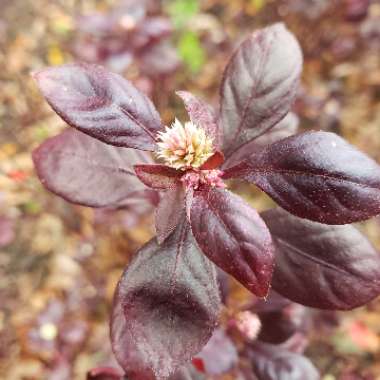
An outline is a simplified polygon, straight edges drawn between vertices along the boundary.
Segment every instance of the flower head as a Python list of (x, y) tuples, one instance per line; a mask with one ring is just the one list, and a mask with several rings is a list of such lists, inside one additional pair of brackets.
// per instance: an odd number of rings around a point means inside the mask
[(249, 311), (244, 311), (238, 313), (235, 320), (235, 324), (238, 330), (247, 338), (252, 341), (256, 339), (260, 331), (261, 327), (261, 321), (257, 315)]
[(159, 132), (159, 141), (157, 144), (159, 148), (158, 157), (163, 159), (168, 166), (178, 169), (199, 168), (207, 159), (213, 155), (213, 142), (212, 138), (208, 137), (203, 129), (198, 127), (193, 122), (187, 122), (183, 125), (177, 118), (170, 128), (166, 127), (165, 132)]

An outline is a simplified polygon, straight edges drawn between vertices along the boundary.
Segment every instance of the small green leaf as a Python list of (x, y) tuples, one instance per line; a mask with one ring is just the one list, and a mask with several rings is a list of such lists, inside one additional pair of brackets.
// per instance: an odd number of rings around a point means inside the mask
[(168, 9), (168, 13), (170, 14), (173, 24), (178, 28), (184, 26), (189, 20), (193, 16), (198, 13), (199, 9), (199, 0), (174, 0), (169, 4)]
[(36, 201), (31, 200), (21, 205), (21, 208), (26, 214), (35, 215), (41, 212), (42, 209), (41, 204)]
[(196, 33), (191, 32), (187, 32), (182, 35), (178, 43), (179, 54), (185, 63), (192, 72), (195, 73), (199, 72), (205, 61), (205, 52), (198, 37)]

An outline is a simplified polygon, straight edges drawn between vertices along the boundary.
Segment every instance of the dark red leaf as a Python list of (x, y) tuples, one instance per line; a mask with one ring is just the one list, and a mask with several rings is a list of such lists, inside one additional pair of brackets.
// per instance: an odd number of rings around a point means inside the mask
[(135, 194), (139, 196), (146, 188), (135, 175), (133, 168), (134, 164), (153, 162), (149, 154), (129, 149), (110, 146), (73, 129), (69, 129), (56, 136), (47, 140), (33, 152), (33, 160), (38, 175), (41, 181), (47, 189), (71, 202), (93, 207), (116, 207), (133, 200)]
[(365, 304), (380, 294), (380, 256), (365, 236), (352, 226), (328, 226), (295, 217), (278, 208), (263, 213), (262, 216), (271, 232), (276, 248), (276, 264), (273, 282), (273, 286), (276, 291), (295, 302), (308, 306), (323, 309), (332, 309), (345, 310), (354, 308)]
[(237, 164), (246, 159), (251, 155), (259, 152), (268, 145), (285, 138), (295, 134), (297, 132), (299, 123), (299, 119), (294, 113), (290, 112), (278, 123), (272, 128), (263, 135), (252, 141), (244, 145), (239, 149), (232, 154), (224, 163), (223, 167), (227, 168)]
[(314, 131), (300, 134), (282, 140), (271, 145), (258, 154), (252, 156), (240, 166), (240, 174), (237, 167), (225, 171), (225, 177), (240, 176), (254, 183), (273, 198), (280, 206), (297, 216), (328, 224), (346, 224), (367, 219), (380, 213), (380, 165), (338, 136), (332, 133)]
[(175, 187), (179, 183), (179, 179), (183, 173), (177, 170), (167, 166), (163, 165), (135, 165), (134, 169), (138, 178), (147, 186), (151, 188), (161, 190)]
[(263, 134), (281, 120), (289, 111), (295, 97), (302, 68), (302, 54), (296, 39), (286, 28), (283, 24), (276, 24), (256, 32), (246, 40), (237, 50), (226, 68), (221, 88), (221, 121), (223, 128), (223, 151), (227, 158), (240, 147)]
[(310, 327), (310, 321), (309, 314), (304, 306), (292, 303), (281, 310), (269, 312), (263, 312), (258, 314), (261, 322), (261, 328), (258, 337), (259, 340), (265, 342), (275, 344), (283, 343), (293, 336), (295, 333), (300, 332), (304, 333), (308, 331)]
[(100, 367), (90, 370), (87, 374), (87, 380), (123, 380), (123, 376), (119, 371), (114, 368), (110, 367)]
[(204, 366), (204, 370), (207, 374), (214, 375), (221, 375), (231, 370), (238, 362), (238, 352), (233, 342), (225, 333), (222, 329), (215, 330), (213, 335), (201, 352), (197, 356), (197, 358), (201, 359)]
[(226, 272), (233, 276), (252, 292), (261, 297), (267, 296), (273, 270), (273, 246), (269, 232), (258, 213), (240, 198), (226, 190), (212, 189), (206, 192), (195, 191), (190, 212), (191, 226), (194, 235), (203, 252), (217, 265)]
[(212, 107), (192, 94), (188, 92), (184, 91), (177, 91), (176, 93), (183, 100), (191, 121), (199, 127), (203, 128), (208, 136), (214, 138), (214, 145), (218, 148), (221, 141), (221, 136), (218, 125), (216, 116), (214, 111)]
[(185, 213), (185, 192), (182, 186), (177, 186), (172, 189), (168, 190), (162, 194), (160, 202), (156, 211), (155, 220), (156, 230), (158, 243), (161, 244), (175, 229), (180, 222), (183, 217)]
[(115, 295), (111, 327), (112, 346), (117, 359), (130, 380), (146, 380), (165, 379), (200, 351), (211, 336), (217, 322), (220, 306), (220, 299), (214, 266), (200, 251), (192, 235), (187, 221), (184, 219), (178, 226), (173, 234), (159, 247), (155, 237), (141, 249), (122, 276)]
[(312, 363), (305, 357), (280, 348), (277, 346), (259, 342), (255, 342), (247, 351), (247, 355), (251, 361), (254, 372), (260, 380), (319, 380), (320, 378), (318, 372)]
[(129, 82), (117, 74), (112, 73), (97, 65), (79, 63), (47, 68), (34, 73), (33, 75), (46, 99), (55, 111), (70, 125), (89, 135), (109, 144), (119, 146), (154, 151), (155, 147), (155, 135), (162, 127), (160, 118), (154, 106), (149, 99)]
[(219, 167), (223, 164), (224, 160), (224, 156), (222, 152), (217, 151), (199, 168), (202, 170), (211, 170), (215, 169)]

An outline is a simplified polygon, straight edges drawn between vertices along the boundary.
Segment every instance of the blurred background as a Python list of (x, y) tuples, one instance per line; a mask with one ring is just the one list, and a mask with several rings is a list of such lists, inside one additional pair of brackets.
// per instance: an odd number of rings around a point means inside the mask
[[(30, 152), (48, 137), (55, 135), (66, 126), (50, 109), (39, 93), (30, 76), (31, 71), (47, 66), (82, 60), (99, 63), (125, 76), (153, 99), (165, 122), (170, 123), (174, 117), (185, 118), (183, 107), (174, 90), (189, 90), (216, 105), (223, 67), (236, 46), (255, 29), (282, 20), (295, 34), (303, 47), (305, 62), (302, 86), (293, 111), (299, 116), (301, 130), (317, 129), (336, 132), (380, 162), (380, 0), (135, 0), (1, 0), (0, 29), (0, 378), (10, 380), (54, 380), (85, 379), (87, 371), (96, 365), (114, 365), (108, 337), (108, 321), (113, 292), (120, 274), (134, 252), (153, 235), (151, 205), (122, 211), (96, 210), (72, 205), (46, 191), (39, 182), (33, 169)], [(306, 353), (321, 372), (324, 380), (362, 380), (380, 379), (380, 300), (375, 300), (370, 305), (347, 313), (316, 312), (320, 325), (308, 330), (311, 341)], [(270, 201), (252, 186), (234, 185), (235, 189), (260, 210), (271, 207)], [(374, 219), (359, 226), (380, 249), (380, 219)], [(251, 297), (236, 284), (232, 284), (230, 307)], [(223, 375), (220, 379), (234, 379), (233, 375)]]

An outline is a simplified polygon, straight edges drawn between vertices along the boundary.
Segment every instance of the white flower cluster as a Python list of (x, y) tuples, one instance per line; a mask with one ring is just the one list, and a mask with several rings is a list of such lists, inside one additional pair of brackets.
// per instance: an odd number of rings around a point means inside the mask
[(212, 139), (206, 135), (204, 129), (197, 127), (193, 122), (187, 122), (183, 125), (177, 118), (170, 128), (166, 127), (165, 132), (159, 132), (159, 142), (156, 144), (159, 146), (158, 157), (164, 160), (165, 164), (173, 168), (185, 170), (191, 168), (199, 168), (202, 164), (206, 162), (208, 158), (212, 156), (214, 152)]

